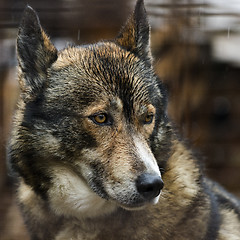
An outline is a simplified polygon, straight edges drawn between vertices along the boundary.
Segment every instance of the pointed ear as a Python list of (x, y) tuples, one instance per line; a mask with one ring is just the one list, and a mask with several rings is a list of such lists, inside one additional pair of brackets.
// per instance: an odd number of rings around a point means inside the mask
[(151, 58), (150, 43), (150, 27), (148, 22), (147, 15), (144, 5), (144, 1), (142, 0), (138, 0), (136, 4), (135, 9), (133, 13), (129, 18), (127, 22), (120, 32), (116, 39), (115, 39), (118, 44), (128, 50), (132, 52), (140, 57), (150, 61), (151, 63), (152, 56)]
[(57, 51), (41, 27), (38, 17), (35, 11), (29, 6), (27, 6), (24, 12), (23, 17), (19, 29), (17, 41), (17, 52), (19, 65), (22, 75), (20, 81), (21, 87), (30, 89), (33, 93), (36, 89), (42, 88), (44, 80), (46, 79), (47, 70), (51, 65), (57, 58)]

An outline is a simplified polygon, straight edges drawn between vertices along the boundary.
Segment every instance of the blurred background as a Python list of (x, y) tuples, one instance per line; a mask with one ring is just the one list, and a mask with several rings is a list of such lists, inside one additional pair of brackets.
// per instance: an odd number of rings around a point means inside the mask
[[(170, 100), (168, 112), (170, 116), (179, 128), (183, 137), (188, 138), (191, 145), (198, 151), (202, 153), (202, 159), (205, 163), (207, 175), (218, 181), (231, 192), (240, 196), (240, 0), (144, 0), (152, 29), (152, 49), (155, 60), (155, 70), (168, 87)], [(71, 43), (80, 44), (91, 43), (103, 39), (110, 39), (115, 37), (120, 28), (134, 8), (135, 0), (27, 0), (0, 0), (0, 240), (29, 239), (15, 203), (14, 194), (15, 190), (13, 180), (7, 175), (6, 156), (6, 146), (13, 113), (18, 93), (18, 86), (16, 72), (16, 54), (15, 45), (18, 27), (23, 10), (28, 3), (38, 12), (42, 25), (50, 36), (56, 47), (60, 49)]]

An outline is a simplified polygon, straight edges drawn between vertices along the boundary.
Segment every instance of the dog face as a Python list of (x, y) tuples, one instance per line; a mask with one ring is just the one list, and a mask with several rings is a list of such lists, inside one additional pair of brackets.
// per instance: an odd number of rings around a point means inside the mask
[(161, 84), (153, 72), (149, 44), (149, 28), (146, 17), (146, 13), (142, 1), (138, 1), (134, 12), (118, 36), (114, 41), (102, 42), (93, 45), (70, 47), (58, 52), (52, 44), (40, 26), (39, 21), (35, 13), (31, 8), (27, 8), (20, 28), (18, 40), (19, 74), (21, 89), (21, 100), (17, 111), (10, 152), (13, 167), (24, 180), (29, 185), (41, 196), (48, 201), (50, 205), (57, 213), (67, 215), (75, 215), (84, 214), (89, 216), (110, 211), (118, 205), (127, 209), (134, 209), (144, 206), (148, 203), (157, 203), (163, 184), (159, 167), (154, 149), (161, 143), (165, 136), (165, 96)]
[[(57, 117), (57, 129), (53, 135), (61, 142), (72, 148), (68, 150), (69, 157), (74, 163), (78, 172), (92, 189), (104, 198), (114, 200), (127, 207), (141, 205), (147, 201), (137, 190), (137, 180), (143, 173), (156, 178), (156, 182), (161, 181), (159, 168), (150, 147), (150, 138), (153, 133), (157, 116), (158, 102), (154, 99), (159, 99), (161, 94), (153, 80), (154, 76), (149, 68), (145, 71), (145, 67), (138, 58), (122, 49), (114, 43), (101, 43), (94, 46), (67, 49), (62, 52), (57, 60), (52, 66), (49, 72), (49, 81), (51, 85), (45, 93), (45, 97), (48, 101), (43, 109), (62, 115)], [(159, 193), (159, 189), (156, 193), (146, 199), (156, 203)], [(66, 129), (72, 128), (70, 133), (66, 135)], [(61, 109), (67, 103), (67, 109)]]

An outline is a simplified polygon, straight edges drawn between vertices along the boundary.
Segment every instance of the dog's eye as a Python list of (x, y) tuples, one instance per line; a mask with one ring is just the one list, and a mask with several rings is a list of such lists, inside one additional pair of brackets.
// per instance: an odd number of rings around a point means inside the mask
[(145, 118), (144, 120), (144, 124), (151, 124), (153, 120), (154, 116), (153, 113), (148, 113)]
[(90, 116), (90, 119), (96, 124), (100, 125), (104, 125), (109, 124), (109, 119), (107, 114), (103, 113), (98, 113), (100, 114), (96, 114), (92, 116)]

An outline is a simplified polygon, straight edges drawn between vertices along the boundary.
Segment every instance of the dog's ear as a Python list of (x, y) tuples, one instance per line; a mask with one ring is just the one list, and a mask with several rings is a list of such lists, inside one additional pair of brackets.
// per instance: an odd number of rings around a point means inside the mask
[(138, 0), (136, 4), (134, 12), (132, 14), (125, 25), (121, 30), (119, 34), (115, 40), (121, 46), (137, 55), (141, 58), (148, 60), (151, 62), (152, 56), (151, 58), (150, 43), (150, 27), (148, 21), (147, 14), (144, 5), (144, 1), (142, 0)]
[(47, 70), (51, 65), (57, 58), (57, 51), (46, 34), (43, 30), (40, 24), (39, 19), (35, 11), (29, 6), (27, 6), (24, 12), (22, 20), (19, 29), (17, 41), (17, 53), (19, 65), (21, 71), (20, 82), (21, 88), (29, 91), (33, 93), (41, 89), (43, 85), (46, 78)]

